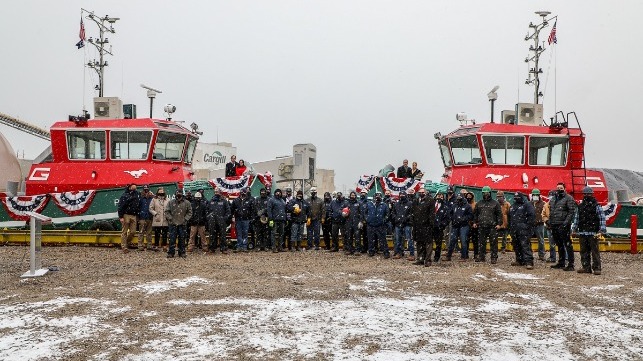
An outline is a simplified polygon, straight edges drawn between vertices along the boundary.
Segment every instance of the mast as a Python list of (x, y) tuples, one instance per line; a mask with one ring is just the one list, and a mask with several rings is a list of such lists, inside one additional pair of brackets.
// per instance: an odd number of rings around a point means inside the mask
[(86, 18), (96, 23), (99, 29), (99, 37), (95, 39), (91, 37), (88, 40), (89, 43), (95, 46), (99, 53), (99, 59), (97, 62), (95, 59), (87, 63), (87, 66), (95, 70), (99, 78), (99, 84), (94, 88), (99, 91), (99, 97), (103, 97), (104, 89), (104, 69), (109, 63), (103, 59), (106, 54), (113, 55), (111, 49), (111, 44), (108, 51), (105, 45), (109, 43), (109, 39), (105, 37), (105, 32), (115, 33), (115, 30), (112, 25), (121, 18), (105, 16), (101, 17), (96, 16), (93, 11), (89, 11), (81, 8), (81, 12), (87, 13)]
[(530, 36), (529, 32), (525, 37), (525, 41), (533, 40), (534, 44), (529, 47), (530, 54), (524, 61), (529, 64), (529, 74), (525, 84), (534, 84), (534, 104), (539, 104), (539, 99), (544, 95), (540, 91), (540, 81), (539, 76), (542, 72), (542, 70), (539, 66), (539, 59), (541, 54), (545, 51), (544, 44), (540, 45), (539, 35), (541, 30), (547, 27), (549, 23), (546, 17), (552, 13), (548, 11), (537, 11), (536, 14), (542, 17), (542, 23), (536, 25), (530, 22), (529, 27), (533, 32)]

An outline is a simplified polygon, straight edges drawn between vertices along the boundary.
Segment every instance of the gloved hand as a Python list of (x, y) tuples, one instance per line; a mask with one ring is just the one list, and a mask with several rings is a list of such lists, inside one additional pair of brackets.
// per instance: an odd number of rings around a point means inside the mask
[(268, 224), (270, 225), (268, 226), (272, 228), (274, 225), (274, 221), (272, 220), (270, 220)]
[(311, 225), (311, 218), (307, 218), (306, 225), (309, 226)]
[(361, 229), (359, 230), (363, 229), (363, 224), (364, 223), (360, 222), (358, 224), (358, 229)]

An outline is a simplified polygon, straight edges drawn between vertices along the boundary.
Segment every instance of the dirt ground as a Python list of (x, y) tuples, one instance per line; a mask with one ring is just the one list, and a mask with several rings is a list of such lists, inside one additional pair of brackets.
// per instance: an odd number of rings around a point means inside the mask
[(511, 254), (501, 254), (498, 265), (446, 261), (426, 268), (407, 261), (315, 251), (289, 253), (189, 254), (186, 259), (166, 259), (163, 253), (131, 251), (128, 255), (115, 248), (73, 247), (49, 247), (43, 249), (43, 267), (57, 266), (59, 270), (35, 279), (19, 278), (29, 267), (28, 247), (0, 247), (0, 360), (460, 360), (643, 360), (643, 256), (603, 253), (603, 274), (599, 276), (550, 269), (548, 264), (538, 261), (533, 271), (511, 266)]

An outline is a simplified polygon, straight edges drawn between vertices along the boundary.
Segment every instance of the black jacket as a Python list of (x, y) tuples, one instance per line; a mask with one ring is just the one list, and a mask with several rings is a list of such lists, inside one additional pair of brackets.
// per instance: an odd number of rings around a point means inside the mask
[(392, 208), (392, 212), (393, 222), (396, 227), (405, 226), (409, 226), (411, 222), (411, 210), (412, 202), (407, 199), (405, 200), (400, 200), (394, 204)]
[(140, 200), (141, 194), (137, 191), (132, 191), (126, 190), (121, 196), (119, 200), (118, 207), (118, 214), (119, 218), (123, 218), (124, 214), (137, 216), (140, 211)]
[(226, 164), (225, 177), (232, 177), (236, 176), (236, 169), (237, 163), (235, 162), (229, 162)]
[(435, 216), (434, 227), (438, 227), (440, 229), (445, 229), (449, 224), (451, 220), (451, 214), (449, 206), (445, 202), (441, 202), (437, 211), (435, 211), (436, 204), (437, 200), (434, 203), (434, 208)]
[(455, 202), (450, 210), (451, 210), (451, 218), (453, 227), (457, 227), (468, 226), (470, 221), (473, 219), (472, 209), (470, 205), (466, 201), (462, 204), (457, 203), (459, 202)]
[(486, 200), (483, 199), (476, 203), (474, 211), (474, 215), (473, 222), (477, 224), (480, 227), (493, 227), (503, 224), (503, 218), (502, 211), (500, 205), (497, 201), (492, 199)]
[[(308, 202), (302, 199), (298, 199), (295, 197), (290, 200), (290, 202), (286, 206), (286, 211), (291, 214), (290, 221), (296, 223), (305, 223), (310, 214), (310, 207)], [(300, 210), (298, 214), (295, 214), (295, 205), (298, 205), (299, 209)]]
[(564, 225), (565, 226), (570, 226), (573, 220), (577, 207), (576, 203), (570, 195), (564, 192), (563, 197), (556, 195), (550, 199), (550, 216), (549, 221), (552, 226)]
[(535, 209), (531, 203), (523, 197), (523, 203), (514, 202), (509, 211), (508, 216), (510, 233), (518, 235), (529, 236), (533, 234), (535, 223)]
[(205, 226), (207, 223), (207, 202), (202, 199), (193, 199), (191, 203), (192, 211), (192, 216), (189, 221), (189, 224), (193, 226)]
[(253, 198), (248, 195), (244, 197), (241, 196), (233, 200), (231, 210), (236, 220), (253, 220), (256, 214), (254, 208), (255, 203)]
[(412, 177), (412, 171), (411, 167), (400, 166), (397, 170), (397, 178), (408, 178)]
[(227, 225), (229, 219), (231, 215), (231, 211), (229, 201), (223, 197), (215, 195), (208, 203), (208, 214), (207, 216), (209, 224), (211, 228), (214, 224), (221, 225)]
[(435, 202), (433, 198), (427, 195), (424, 199), (418, 198), (413, 201), (412, 212), (412, 223), (414, 227), (432, 227), (435, 220)]

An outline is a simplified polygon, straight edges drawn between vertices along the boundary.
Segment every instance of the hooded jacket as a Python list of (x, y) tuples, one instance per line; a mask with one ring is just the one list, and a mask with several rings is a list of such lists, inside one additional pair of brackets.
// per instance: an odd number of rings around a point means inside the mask
[(535, 223), (535, 209), (532, 204), (528, 201), (524, 195), (518, 196), (522, 199), (522, 203), (516, 202), (511, 206), (508, 217), (510, 230), (512, 234), (527, 236), (531, 236), (533, 234)]

